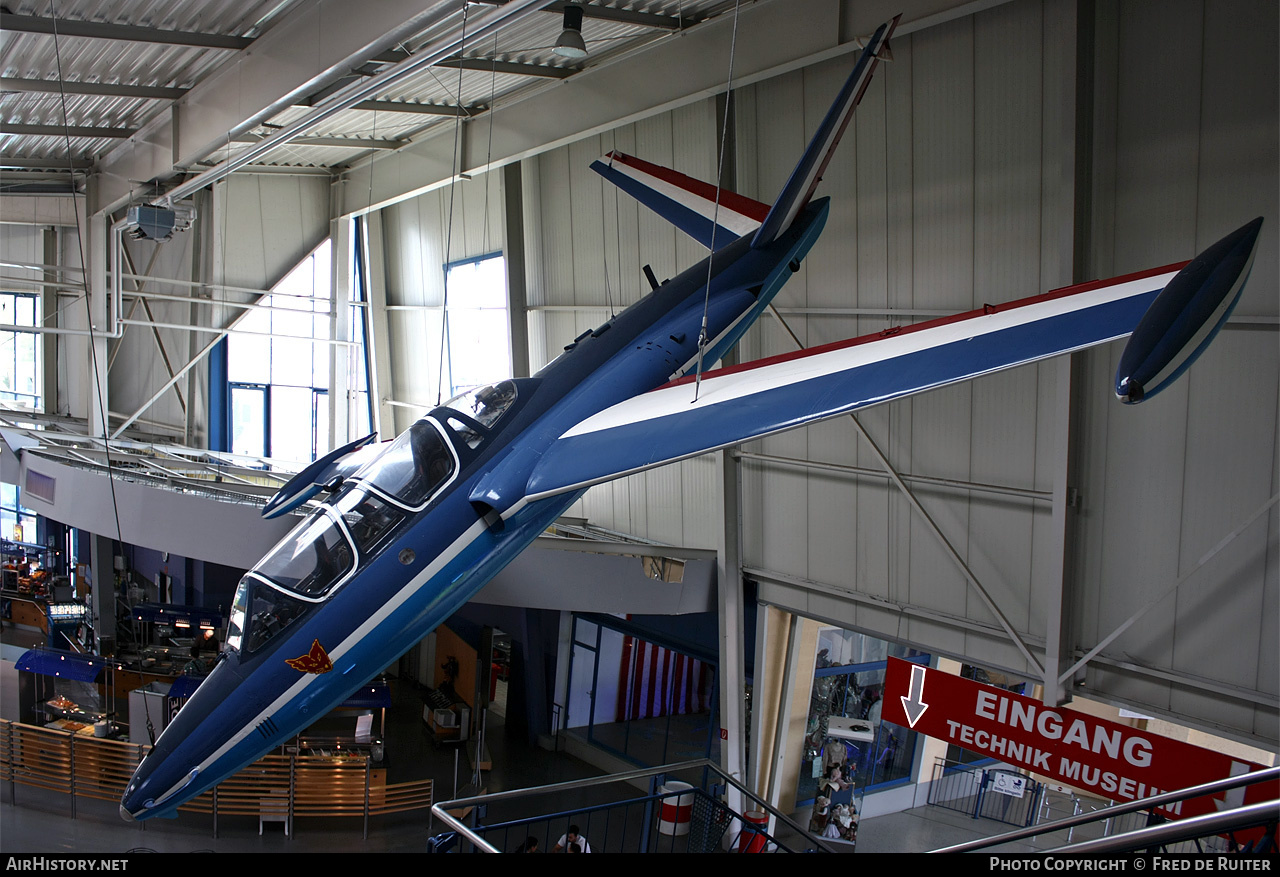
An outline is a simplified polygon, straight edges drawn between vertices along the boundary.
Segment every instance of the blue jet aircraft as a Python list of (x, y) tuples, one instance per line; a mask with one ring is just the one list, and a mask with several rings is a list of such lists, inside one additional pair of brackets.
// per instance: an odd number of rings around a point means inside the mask
[(584, 333), (532, 378), (509, 380), (467, 393), (430, 412), (384, 448), (355, 441), (304, 470), (271, 500), (263, 514), (281, 514), (318, 495), (323, 499), (238, 585), (221, 659), (141, 762), (121, 800), (121, 815), (132, 821), (175, 814), (178, 807), (290, 739), (334, 708), (463, 605), (593, 484), (930, 389), (1131, 335), (1116, 392), (1127, 402), (1149, 397), (1184, 369), (1225, 321), (1249, 273), (1260, 219), (1211, 248), (1179, 275), (1180, 264), (1075, 287), (755, 363), (701, 373), (701, 364), (721, 359), (757, 319), (818, 238), (828, 211), (827, 198), (813, 200), (814, 190), (883, 52), (897, 19), (878, 28), (774, 205), (763, 204), (626, 155), (609, 154), (592, 167), (708, 247), (710, 256), (650, 293), (594, 330)]

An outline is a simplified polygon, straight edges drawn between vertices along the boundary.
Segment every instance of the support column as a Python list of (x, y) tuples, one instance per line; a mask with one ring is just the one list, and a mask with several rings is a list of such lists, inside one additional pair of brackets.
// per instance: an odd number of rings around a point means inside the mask
[(114, 539), (96, 534), (86, 534), (88, 538), (92, 588), (90, 604), (95, 633), (99, 642), (107, 638), (114, 644), (116, 637), (114, 546)]
[[(728, 451), (716, 452), (721, 511), (717, 557), (717, 582), (719, 641), (721, 769), (740, 783), (746, 780), (744, 695), (745, 685), (743, 589), (740, 568), (740, 499), (738, 462)], [(736, 790), (731, 790), (728, 803), (731, 810), (741, 812), (742, 802)]]
[(1041, 367), (1054, 370), (1055, 384), (1054, 421), (1053, 434), (1056, 438), (1052, 511), (1053, 552), (1058, 559), (1056, 581), (1045, 585), (1052, 592), (1046, 602), (1046, 635), (1042, 681), (1042, 702), (1056, 706), (1065, 702), (1071, 695), (1059, 679), (1062, 669), (1071, 664), (1069, 623), (1072, 616), (1068, 550), (1071, 530), (1069, 485), (1070, 463), (1073, 356), (1059, 358)]
[[(1057, 258), (1055, 284), (1078, 283), (1094, 276), (1089, 265), (1092, 256), (1094, 152), (1095, 3), (1091, 0), (1078, 0), (1073, 9), (1068, 5), (1047, 14), (1061, 16), (1054, 24), (1054, 32), (1062, 34), (1058, 50), (1072, 53), (1075, 78), (1063, 78), (1059, 91), (1061, 112), (1047, 117), (1056, 130), (1049, 132), (1062, 143), (1072, 143), (1071, 150), (1063, 152), (1057, 180), (1062, 181), (1062, 189), (1054, 200), (1070, 197), (1073, 208), (1071, 223), (1059, 225), (1048, 252)], [(1077, 354), (1042, 364), (1040, 369), (1051, 369), (1055, 387), (1052, 432), (1054, 438), (1052, 526), (1056, 581), (1049, 583), (1046, 624), (1042, 701), (1057, 706), (1071, 698), (1070, 681), (1059, 677), (1074, 660), (1070, 624), (1072, 617), (1072, 580), (1070, 551), (1074, 538), (1074, 503), (1069, 485), (1076, 470), (1072, 416), (1078, 409), (1073, 373), (1081, 367)]]
[[(187, 371), (185, 382), (187, 405), (183, 442), (190, 447), (206, 447), (216, 450), (230, 450), (228, 422), (229, 392), (224, 378), (219, 385), (214, 385), (206, 367), (197, 367)], [(212, 272), (212, 254), (214, 219), (214, 200), (211, 189), (203, 189), (192, 196), (196, 217), (190, 232), (192, 236), (190, 279), (193, 283), (209, 283)], [(195, 300), (208, 300), (212, 292), (206, 287), (192, 287), (190, 295), (193, 301), (188, 307), (190, 325), (212, 325), (215, 318), (214, 309), (206, 305), (197, 304)], [(199, 332), (189, 332), (186, 344), (186, 362), (196, 357), (202, 342)]]
[(573, 613), (563, 609), (560, 613), (557, 648), (556, 675), (554, 693), (554, 703), (560, 706), (559, 716), (553, 714), (553, 719), (557, 724), (551, 729), (554, 736), (567, 726), (570, 695), (570, 667), (573, 650)]
[(523, 211), (523, 184), (521, 163), (517, 161), (502, 167), (502, 185), (504, 210), (505, 266), (507, 281), (510, 352), (513, 377), (528, 377), (531, 372), (529, 357), (526, 268)]
[[(60, 414), (58, 394), (59, 384), (57, 378), (58, 350), (58, 335), (53, 332), (40, 336), (41, 354), (40, 380), (38, 385), (41, 398), (41, 408), (45, 414)], [(59, 324), (58, 309), (58, 291), (56, 286), (50, 285), (43, 288), (41, 295), (41, 322), (45, 327), (57, 328)], [(59, 249), (59, 235), (57, 227), (51, 226), (42, 230), (43, 263), (48, 266), (61, 264)], [(46, 268), (45, 279), (51, 284), (59, 282), (58, 272)]]
[(364, 233), (359, 245), (363, 247), (366, 302), (369, 310), (366, 344), (372, 344), (372, 353), (366, 358), (370, 365), (369, 390), (374, 402), (375, 427), (381, 440), (393, 439), (397, 433), (394, 411), (388, 400), (395, 397), (390, 355), (383, 234), (383, 212), (375, 210), (364, 215)]
[[(108, 435), (107, 414), (109, 403), (107, 368), (108, 361), (106, 336), (109, 288), (107, 258), (110, 218), (106, 212), (93, 212), (96, 208), (96, 178), (89, 178), (85, 226), (82, 231), (86, 255), (86, 279), (89, 289), (89, 307), (91, 327), (94, 333), (88, 344), (88, 360), (85, 365), (90, 390), (86, 397), (86, 418), (89, 435), (104, 437)], [(119, 266), (112, 266), (112, 270), (121, 270)]]
[[(353, 248), (352, 222), (348, 217), (330, 220), (331, 264), (330, 330), (332, 339), (340, 341), (352, 341), (351, 319)], [(355, 357), (363, 356), (363, 350), (350, 346), (330, 344), (329, 405), (328, 449), (317, 448), (317, 456), (321, 456), (326, 450), (342, 446), (353, 439), (351, 417), (353, 388), (351, 378), (356, 365)]]

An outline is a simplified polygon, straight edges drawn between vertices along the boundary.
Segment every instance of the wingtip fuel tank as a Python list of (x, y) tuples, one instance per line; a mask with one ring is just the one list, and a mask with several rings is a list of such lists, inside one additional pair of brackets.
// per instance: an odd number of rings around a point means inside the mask
[(1184, 266), (1152, 303), (1131, 335), (1122, 354), (1116, 373), (1115, 390), (1117, 397), (1126, 404), (1135, 404), (1153, 396), (1179, 377), (1200, 355), (1225, 323), (1240, 297), (1254, 259), (1263, 220), (1260, 216), (1218, 241)]

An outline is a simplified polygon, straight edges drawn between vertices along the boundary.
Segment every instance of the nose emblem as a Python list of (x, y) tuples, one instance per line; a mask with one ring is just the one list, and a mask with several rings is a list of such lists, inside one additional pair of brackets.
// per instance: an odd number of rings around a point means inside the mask
[(319, 674), (331, 671), (333, 666), (328, 655), (316, 638), (308, 654), (292, 659), (286, 659), (286, 663), (291, 667), (301, 672)]

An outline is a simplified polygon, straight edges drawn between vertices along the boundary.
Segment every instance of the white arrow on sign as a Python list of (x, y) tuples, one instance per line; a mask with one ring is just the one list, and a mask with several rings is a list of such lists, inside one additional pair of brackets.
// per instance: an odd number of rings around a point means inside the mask
[[(1221, 811), (1240, 808), (1244, 805), (1245, 787), (1239, 787), (1226, 791), (1221, 799), (1215, 797), (1213, 800), (1217, 810)], [(1250, 772), (1250, 766), (1233, 760), (1230, 771), (1229, 776), (1234, 777)]]
[(927, 704), (922, 701), (926, 669), (923, 665), (912, 665), (911, 670), (911, 676), (908, 695), (900, 697), (910, 727), (913, 727), (928, 708)]

